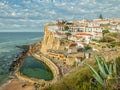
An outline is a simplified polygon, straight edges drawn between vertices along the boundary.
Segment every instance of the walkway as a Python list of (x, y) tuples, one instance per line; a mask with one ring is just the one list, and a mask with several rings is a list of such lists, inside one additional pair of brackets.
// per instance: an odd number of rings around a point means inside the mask
[(53, 73), (54, 79), (52, 80), (56, 81), (60, 74), (58, 67), (50, 60), (44, 56), (42, 55), (32, 54), (32, 56), (46, 64), (51, 70)]

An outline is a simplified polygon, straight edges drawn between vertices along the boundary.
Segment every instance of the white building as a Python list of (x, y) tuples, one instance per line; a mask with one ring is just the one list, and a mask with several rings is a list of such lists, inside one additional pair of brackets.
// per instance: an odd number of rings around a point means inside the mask
[(88, 27), (100, 26), (100, 24), (96, 22), (89, 22), (88, 25)]
[(66, 38), (67, 37), (65, 33), (57, 32), (53, 32), (54, 37), (61, 38), (59, 39)]
[(48, 26), (48, 29), (53, 32), (57, 31), (59, 28), (56, 26)]

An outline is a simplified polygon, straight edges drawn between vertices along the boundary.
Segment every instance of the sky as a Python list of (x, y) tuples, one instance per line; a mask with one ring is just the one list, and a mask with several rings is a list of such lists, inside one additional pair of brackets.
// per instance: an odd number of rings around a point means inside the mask
[(71, 20), (75, 20), (84, 18), (91, 19), (98, 18), (100, 14), (102, 14), (104, 18), (114, 18), (112, 17), (120, 18), (120, 0), (0, 0), (0, 32), (9, 32), (13, 31), (18, 32), (16, 31), (29, 32), (43, 32), (43, 29), (46, 22), (50, 22), (51, 21), (60, 19)]

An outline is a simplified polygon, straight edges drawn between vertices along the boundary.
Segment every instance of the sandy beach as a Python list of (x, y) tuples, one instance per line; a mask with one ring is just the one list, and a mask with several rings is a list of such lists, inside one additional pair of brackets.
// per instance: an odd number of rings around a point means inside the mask
[(13, 80), (10, 80), (1, 87), (0, 90), (35, 90), (34, 85), (28, 82), (26, 82), (20, 81), (16, 79), (11, 79)]

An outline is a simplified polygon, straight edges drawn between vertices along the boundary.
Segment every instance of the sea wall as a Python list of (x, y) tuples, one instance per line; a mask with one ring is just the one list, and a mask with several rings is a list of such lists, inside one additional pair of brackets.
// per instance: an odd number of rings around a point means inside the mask
[(44, 56), (42, 55), (32, 54), (32, 56), (36, 58), (36, 59), (41, 61), (47, 65), (51, 70), (53, 74), (54, 77), (53, 80), (56, 81), (60, 75), (58, 67), (50, 60)]
[(53, 73), (53, 77), (54, 76), (52, 80), (48, 81), (47, 81), (43, 79), (41, 79), (31, 78), (24, 75), (20, 72), (20, 68), (21, 68), (24, 62), (25, 58), (22, 58), (21, 61), (22, 61), (20, 65), (16, 68), (15, 74), (18, 79), (20, 80), (29, 82), (35, 84), (33, 83), (38, 83), (38, 84), (43, 86), (43, 88), (49, 86), (51, 84), (56, 82), (58, 78), (59, 74), (59, 70), (55, 64), (50, 61), (50, 60), (45, 57), (41, 55), (38, 55), (34, 53), (30, 52), (31, 50), (31, 45), (29, 48), (30, 50), (29, 51), (26, 55), (27, 58), (28, 54), (30, 56), (32, 56), (38, 60), (42, 61), (44, 63), (50, 68)]
[[(42, 54), (39, 54), (39, 55), (33, 52), (32, 51), (33, 47), (32, 49), (32, 46), (29, 46), (29, 50), (27, 54), (27, 55), (32, 56), (38, 60), (44, 63), (49, 67), (53, 74), (53, 79), (49, 81), (45, 81), (44, 79), (39, 79), (31, 78), (26, 76), (21, 73), (20, 74), (20, 69), (22, 65), (19, 67), (17, 69), (15, 73), (15, 75), (16, 75), (18, 79), (25, 81), (31, 82), (32, 83), (36, 83), (36, 82), (40, 84), (45, 84), (45, 87), (49, 85), (50, 84), (55, 83), (58, 79), (60, 75), (59, 69), (52, 61), (47, 58)], [(22, 63), (23, 65), (24, 61), (24, 59)]]
[(35, 84), (36, 83), (40, 85), (44, 88), (49, 86), (51, 84), (55, 82), (53, 80), (49, 81), (45, 81), (44, 79), (39, 79), (31, 78), (26, 76), (21, 73), (19, 72), (21, 71), (17, 71), (15, 75), (16, 75), (19, 80), (30, 82), (30, 83)]

